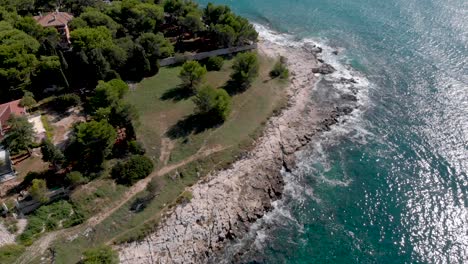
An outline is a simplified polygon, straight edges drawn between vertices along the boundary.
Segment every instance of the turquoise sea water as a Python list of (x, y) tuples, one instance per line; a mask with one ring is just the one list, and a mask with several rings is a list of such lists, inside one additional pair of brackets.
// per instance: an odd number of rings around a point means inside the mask
[[(362, 111), (324, 135), (300, 154), (299, 169), (291, 174), (283, 174), (287, 183), (284, 198), (275, 204), (275, 210), (256, 224), (250, 237), (229, 247), (225, 262), (258, 263), (468, 263), (468, 0), (243, 0), (213, 1), (230, 5), (235, 11), (257, 23), (279, 32), (292, 34), (298, 42), (308, 38), (340, 50), (339, 60), (342, 65), (351, 65), (358, 75), (362, 75), (369, 81), (362, 99)], [(316, 89), (325, 89), (324, 84)]]

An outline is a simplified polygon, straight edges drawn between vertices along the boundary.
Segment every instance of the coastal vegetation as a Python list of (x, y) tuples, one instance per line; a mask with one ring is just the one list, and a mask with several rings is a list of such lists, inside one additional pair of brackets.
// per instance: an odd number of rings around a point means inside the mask
[[(189, 201), (193, 195), (186, 189), (213, 170), (225, 168), (243, 154), (255, 140), (269, 116), (285, 105), (286, 98), (283, 83), (268, 78), (272, 60), (253, 51), (232, 55), (211, 57), (199, 62), (191, 60), (169, 67), (160, 68), (159, 61), (169, 57), (255, 43), (258, 34), (247, 20), (234, 14), (228, 7), (209, 4), (203, 9), (192, 1), (178, 0), (152, 1), (125, 0), (112, 2), (64, 0), (59, 8), (51, 1), (32, 2), (28, 7), (8, 2), (2, 3), (0, 10), (0, 80), (0, 100), (21, 99), (21, 103), (32, 113), (38, 113), (46, 119), (51, 112), (63, 120), (77, 112), (84, 117), (70, 127), (65, 141), (58, 144), (53, 124), (46, 123), (46, 137), (42, 140), (35, 139), (32, 125), (23, 117), (11, 117), (10, 128), (2, 143), (15, 155), (39, 147), (42, 159), (49, 167), (44, 171), (33, 171), (13, 190), (19, 192), (27, 189), (33, 200), (42, 203), (39, 208), (27, 216), (29, 224), (16, 241), (22, 245), (31, 246), (47, 232), (78, 225), (75, 230), (79, 233), (89, 227), (95, 230), (92, 234), (71, 240), (58, 236), (52, 245), (57, 263), (81, 260), (85, 263), (116, 263), (116, 254), (103, 244), (131, 241), (153, 230), (164, 213), (170, 206)], [(70, 36), (68, 43), (54, 28), (40, 26), (32, 16), (43, 12), (54, 11), (56, 7), (72, 13), (75, 17), (69, 22)], [(69, 199), (52, 198), (51, 189), (62, 189)], [(95, 216), (97, 220), (85, 222)]]

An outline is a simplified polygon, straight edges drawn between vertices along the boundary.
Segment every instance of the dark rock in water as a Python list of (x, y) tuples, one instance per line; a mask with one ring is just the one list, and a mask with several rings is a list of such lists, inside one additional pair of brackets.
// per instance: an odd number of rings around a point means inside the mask
[(323, 49), (321, 47), (314, 45), (312, 45), (308, 44), (310, 45), (305, 45), (304, 48), (309, 52), (317, 54), (318, 53), (322, 53)]
[(341, 115), (347, 115), (351, 113), (354, 109), (355, 108), (347, 106), (343, 106), (341, 107), (337, 107), (336, 109), (340, 114)]
[(340, 80), (342, 83), (357, 83), (357, 81), (353, 78), (348, 79), (343, 77), (341, 77)]
[(337, 55), (338, 55), (338, 51), (336, 50), (335, 49), (332, 53), (332, 54)]
[(341, 94), (341, 99), (346, 101), (350, 101), (355, 102), (358, 100), (356, 96), (352, 94), (343, 94), (342, 96)]
[(336, 69), (332, 66), (330, 64), (324, 63), (320, 66), (312, 69), (313, 74), (314, 73), (326, 74), (330, 74), (336, 71)]

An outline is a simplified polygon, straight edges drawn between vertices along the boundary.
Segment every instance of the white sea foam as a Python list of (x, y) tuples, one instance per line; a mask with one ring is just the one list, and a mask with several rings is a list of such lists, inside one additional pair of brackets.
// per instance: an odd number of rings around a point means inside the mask
[[(290, 225), (296, 225), (300, 233), (303, 227), (294, 217), (288, 203), (292, 200), (296, 203), (301, 204), (312, 200), (317, 203), (321, 202), (320, 197), (316, 197), (312, 186), (304, 185), (304, 176), (309, 170), (323, 171), (319, 174), (317, 184), (346, 187), (351, 183), (351, 179), (329, 179), (324, 173), (331, 170), (325, 146), (336, 143), (345, 136), (359, 143), (366, 144), (366, 138), (374, 136), (365, 127), (362, 116), (370, 104), (368, 95), (372, 85), (364, 76), (346, 64), (346, 51), (328, 46), (326, 40), (320, 39), (298, 39), (292, 35), (275, 32), (263, 25), (255, 24), (255, 28), (259, 33), (260, 38), (277, 45), (299, 48), (314, 45), (322, 48), (321, 58), (336, 69), (334, 73), (321, 78), (331, 84), (337, 94), (352, 94), (357, 97), (356, 108), (351, 114), (339, 118), (339, 122), (332, 126), (331, 130), (322, 134), (316, 139), (311, 142), (308, 150), (298, 154), (298, 169), (292, 173), (282, 172), (285, 184), (283, 198), (273, 203), (273, 209), (251, 226), (249, 234), (234, 247), (240, 249), (250, 241), (256, 249), (261, 249), (268, 240), (269, 229), (273, 226)], [(321, 170), (314, 168), (311, 164), (320, 164)], [(354, 82), (344, 83), (342, 79), (354, 80)], [(338, 55), (334, 54), (338, 50)]]

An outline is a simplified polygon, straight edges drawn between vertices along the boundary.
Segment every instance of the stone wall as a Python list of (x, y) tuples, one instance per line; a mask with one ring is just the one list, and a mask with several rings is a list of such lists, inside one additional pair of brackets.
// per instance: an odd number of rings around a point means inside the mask
[(220, 49), (207, 52), (203, 52), (194, 54), (190, 54), (178, 56), (171, 57), (160, 60), (159, 64), (160, 64), (161, 67), (168, 66), (183, 62), (189, 60), (201, 60), (214, 56), (219, 56), (252, 50), (257, 48), (257, 44), (255, 43), (250, 45)]

